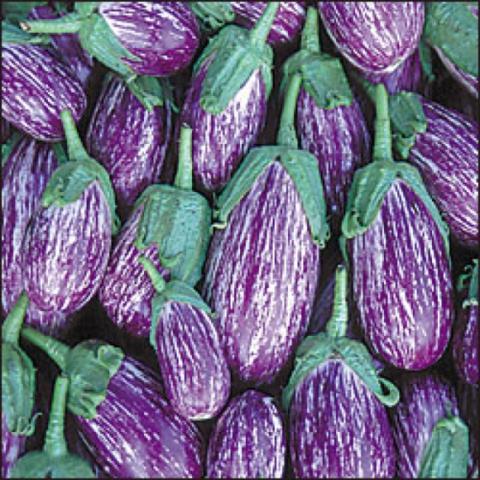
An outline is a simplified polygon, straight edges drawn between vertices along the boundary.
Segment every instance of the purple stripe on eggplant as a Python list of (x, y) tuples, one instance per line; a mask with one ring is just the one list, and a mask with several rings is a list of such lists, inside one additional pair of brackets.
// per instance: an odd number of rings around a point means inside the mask
[(63, 207), (51, 206), (39, 209), (33, 217), (26, 231), (22, 247), (22, 259), (25, 282), (24, 287), (31, 302), (43, 310), (62, 312), (66, 314), (75, 312), (85, 305), (96, 293), (107, 267), (111, 244), (111, 212), (98, 181), (93, 181), (77, 200)]
[(461, 115), (438, 104), (422, 98), (423, 110), (428, 124), (426, 132), (417, 134), (416, 141), (410, 152), (409, 161), (419, 169), (429, 193), (435, 201), (449, 227), (454, 238), (462, 245), (473, 249), (478, 247), (479, 232), (478, 221), (478, 189), (477, 180), (479, 172), (478, 161), (478, 124)]
[(403, 374), (397, 384), (401, 391), (400, 402), (392, 409), (392, 427), (397, 450), (400, 453), (397, 458), (397, 475), (401, 478), (418, 478), (423, 452), (430, 438), (433, 429), (437, 422), (448, 414), (458, 415), (458, 409), (457, 400), (453, 386), (444, 378), (434, 373), (423, 372), (418, 374), (408, 373)]
[(99, 12), (124, 48), (140, 59), (134, 60), (127, 58), (122, 59), (134, 72), (140, 75), (158, 76), (162, 77), (171, 75), (187, 67), (192, 60), (199, 43), (199, 29), (196, 18), (187, 3), (174, 2), (102, 2), (99, 6)]
[(218, 315), (217, 325), (228, 362), (233, 374), (242, 381), (257, 383), (271, 382), (290, 358), (307, 329), (319, 273), (319, 250), (312, 240), (305, 214), (295, 185), (280, 163), (274, 162), (258, 178), (249, 192), (233, 210), (225, 230), (215, 232), (211, 243), (205, 271), (204, 297)]
[(26, 436), (15, 435), (10, 432), (7, 426), (6, 417), (2, 411), (2, 447), (1, 470), (1, 478), (10, 478), (10, 472), (17, 460), (23, 453), (25, 449), (26, 440)]
[(165, 394), (173, 408), (182, 415), (193, 420), (203, 420), (216, 416), (227, 402), (230, 394), (230, 374), (217, 332), (213, 323), (206, 313), (188, 304), (169, 301), (164, 306), (157, 326), (156, 337), (157, 356), (165, 389)]
[(87, 100), (81, 84), (75, 77), (72, 71), (59, 60), (51, 50), (36, 45), (9, 44), (2, 46), (2, 116), (16, 127), (38, 140), (52, 142), (64, 139), (64, 132), (60, 116), (61, 111), (66, 109), (70, 110), (76, 122), (81, 118), (86, 108)]
[[(58, 164), (56, 157), (50, 146), (28, 137), (24, 137), (18, 141), (10, 153), (2, 170), (3, 183), (2, 189), (2, 311), (5, 316), (15, 304), (23, 290), (24, 277), (22, 265), (21, 250), (23, 238), (28, 225), (33, 215), (40, 208), (40, 199), (47, 183)], [(43, 312), (30, 303), (27, 312), (25, 323), (39, 329), (48, 334), (58, 334), (66, 325), (66, 316), (57, 312)]]
[(76, 415), (79, 433), (86, 446), (105, 473), (114, 478), (201, 478), (203, 471), (202, 463), (203, 447), (199, 431), (193, 423), (175, 413), (163, 396), (160, 380), (154, 373), (133, 359), (126, 357), (117, 372), (110, 381), (106, 398), (98, 408), (96, 417), (92, 421)]
[[(282, 2), (279, 8), (267, 39), (268, 42), (273, 45), (290, 42), (295, 39), (300, 31), (305, 20), (306, 11), (305, 8), (305, 2)], [(247, 1), (243, 2), (237, 1), (230, 2), (232, 8), (237, 16), (236, 20), (239, 24), (251, 29), (264, 12), (268, 2), (263, 2), (259, 1), (255, 2)]]
[(218, 420), (210, 437), (207, 456), (207, 477), (212, 478), (282, 478), (285, 465), (286, 441), (283, 417), (273, 398), (254, 390), (249, 390), (232, 400)]
[(265, 123), (267, 107), (267, 100), (264, 81), (259, 70), (255, 71), (250, 78), (231, 100), (225, 110), (218, 115), (214, 115), (204, 110), (200, 105), (200, 97), (203, 84), (211, 58), (200, 67), (197, 73), (192, 79), (177, 124), (177, 139), (182, 124), (188, 124), (193, 129), (193, 166), (194, 178), (197, 189), (209, 191), (219, 191), (230, 179), (233, 173), (243, 157), (256, 141)]
[(429, 211), (412, 189), (400, 180), (396, 180), (387, 193), (376, 219), (366, 232), (349, 241), (352, 262), (353, 276), (352, 282), (354, 298), (359, 312), (359, 320), (366, 338), (375, 353), (398, 368), (421, 371), (439, 360), (448, 344), (453, 316), (452, 282), (448, 255), (443, 238)]
[(471, 384), (476, 384), (480, 383), (479, 351), (479, 332), (478, 328), (479, 314), (479, 305), (471, 305), (459, 311), (456, 322), (452, 348), (456, 371), (460, 378), (464, 381)]
[(100, 95), (91, 118), (86, 136), (86, 147), (90, 155), (102, 164), (108, 172), (114, 187), (118, 204), (125, 208), (131, 206), (142, 191), (151, 184), (158, 180), (164, 161), (171, 133), (171, 113), (169, 107), (155, 107), (153, 111), (149, 112), (130, 91), (123, 80), (117, 77), (112, 76), (105, 79)]
[(290, 452), (294, 476), (298, 478), (392, 478), (395, 474), (396, 453), (386, 409), (370, 390), (343, 361), (330, 359), (318, 367), (304, 379), (302, 383), (296, 388), (290, 408)]
[(370, 158), (371, 140), (363, 114), (357, 101), (355, 99), (350, 106), (341, 106), (329, 110), (318, 107), (314, 99), (302, 88), (299, 94), (297, 112), (297, 129), (301, 148), (310, 152), (317, 158), (323, 183), (328, 213), (331, 219), (331, 227), (334, 232), (339, 230), (345, 207), (348, 191), (355, 170), (366, 163)]
[(324, 25), (328, 34), (338, 49), (347, 60), (362, 71), (374, 73), (391, 73), (417, 48), (422, 32), (425, 14), (424, 4), (420, 2), (318, 2), (318, 8)]

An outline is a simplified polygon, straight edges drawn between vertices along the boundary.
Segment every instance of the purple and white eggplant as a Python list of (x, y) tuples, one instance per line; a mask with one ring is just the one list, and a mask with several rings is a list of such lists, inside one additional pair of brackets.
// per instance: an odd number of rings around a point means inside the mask
[(336, 271), (335, 294), (333, 312), (324, 332), (306, 338), (297, 350), (294, 368), (289, 381), (283, 392), (283, 406), (289, 414), (290, 424), (290, 452), (294, 477), (300, 478), (374, 478), (393, 477), (395, 473), (396, 452), (385, 406), (393, 406), (398, 402), (399, 394), (395, 386), (377, 374), (372, 359), (365, 346), (359, 342), (346, 337), (348, 318), (347, 291), (347, 273), (345, 267), (339, 266)]
[(342, 225), (342, 232), (347, 244), (352, 266), (353, 295), (359, 312), (359, 321), (366, 339), (376, 354), (396, 367), (411, 370), (421, 370), (435, 363), (443, 354), (449, 341), (453, 314), (452, 288), (448, 236), (448, 229), (429, 195), (417, 170), (406, 162), (393, 162), (388, 97), (384, 85), (380, 84), (376, 88), (377, 113), (375, 123), (375, 140), (372, 163), (356, 171), (348, 199), (346, 212)]

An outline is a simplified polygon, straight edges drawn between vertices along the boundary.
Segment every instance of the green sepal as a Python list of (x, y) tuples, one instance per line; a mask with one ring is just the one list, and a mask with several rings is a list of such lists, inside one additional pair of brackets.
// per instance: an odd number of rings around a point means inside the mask
[(97, 413), (97, 408), (106, 397), (108, 385), (111, 379), (117, 372), (124, 357), (123, 351), (119, 348), (106, 343), (95, 340), (88, 340), (80, 343), (71, 349), (66, 358), (66, 364), (62, 373), (70, 379), (70, 385), (68, 395), (68, 407), (71, 412), (87, 419), (94, 419)]
[(41, 34), (34, 35), (27, 33), (15, 25), (3, 20), (2, 22), (2, 45), (13, 44), (26, 44), (47, 45), (50, 43), (50, 39), (49, 35), (45, 35)]
[(478, 77), (478, 20), (470, 10), (465, 2), (426, 2), (426, 13), (423, 37), (431, 46), (440, 49), (455, 65), (466, 73)]
[(47, 5), (47, 1), (40, 2), (36, 1), (4, 1), (1, 6), (3, 19), (7, 19), (9, 22), (16, 23), (23, 20), (27, 18), (32, 9), (39, 6), (43, 6)]
[(57, 142), (50, 145), (57, 159), (58, 164), (60, 165), (68, 162), (68, 158), (64, 148), (61, 142)]
[(9, 158), (11, 152), (17, 143), (23, 136), (22, 134), (17, 131), (15, 131), (5, 143), (2, 143), (2, 169), (6, 163), (8, 158)]
[(79, 1), (75, 2), (75, 12), (81, 17), (88, 17), (92, 15), (98, 8), (99, 6), (99, 2), (77, 2)]
[(115, 210), (115, 194), (108, 173), (99, 163), (92, 159), (85, 158), (81, 160), (69, 161), (59, 166), (52, 175), (44, 191), (41, 201), (44, 209), (52, 205), (60, 208), (76, 201), (89, 186), (93, 181), (98, 181), (107, 201), (112, 217), (112, 234), (116, 235), (120, 226), (120, 221)]
[(172, 88), (168, 80), (149, 76), (128, 76), (125, 80), (127, 86), (131, 92), (142, 104), (148, 111), (152, 111), (157, 106), (164, 106), (167, 102), (175, 112), (179, 110), (174, 104)]
[(465, 266), (464, 273), (459, 276), (457, 283), (457, 291), (461, 292), (466, 288), (468, 283), (468, 292), (466, 297), (462, 304), (462, 308), (464, 309), (470, 306), (475, 306), (479, 304), (479, 292), (478, 277), (479, 263), (478, 259), (474, 259), (472, 264)]
[(448, 416), (439, 420), (433, 429), (429, 440), (423, 452), (418, 478), (467, 478), (468, 457), (469, 447), (469, 433), (468, 428), (460, 418), (455, 416)]
[(432, 57), (432, 53), (430, 48), (423, 38), (420, 41), (418, 48), (419, 53), (419, 57), (422, 69), (423, 74), (428, 84), (435, 80), (435, 76), (433, 72)]
[(136, 247), (142, 250), (153, 244), (157, 245), (160, 262), (164, 267), (169, 269), (172, 278), (194, 285), (198, 282), (201, 277), (211, 234), (211, 210), (207, 200), (200, 194), (168, 185), (152, 185), (145, 190), (137, 201), (134, 208), (144, 205), (142, 215), (137, 230), (135, 243)]
[(231, 23), (235, 18), (235, 13), (229, 2), (217, 2), (213, 1), (211, 2), (193, 1), (189, 3), (190, 7), (200, 23), (203, 29), (209, 31), (213, 31), (217, 30), (227, 23)]

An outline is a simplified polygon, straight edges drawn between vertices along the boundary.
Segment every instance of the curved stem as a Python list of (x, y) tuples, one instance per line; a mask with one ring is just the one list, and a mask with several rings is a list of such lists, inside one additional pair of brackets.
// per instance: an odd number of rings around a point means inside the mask
[(138, 261), (143, 267), (149, 276), (154, 287), (157, 293), (161, 293), (166, 287), (166, 283), (162, 276), (158, 271), (153, 263), (146, 257), (142, 255), (139, 257)]
[(29, 299), (24, 290), (7, 316), (2, 326), (2, 342), (8, 342), (14, 344), (18, 344), (20, 333), (29, 303)]
[(335, 276), (335, 283), (333, 307), (331, 317), (327, 323), (326, 328), (327, 334), (332, 337), (343, 337), (346, 335), (348, 319), (347, 286), (347, 273), (346, 268), (342, 265), (338, 265)]
[(307, 10), (306, 18), (301, 37), (301, 50), (307, 50), (313, 53), (321, 53), (321, 48), (319, 34), (318, 13), (316, 8), (310, 6)]
[(68, 451), (64, 433), (64, 429), (66, 405), (69, 385), (69, 379), (62, 375), (57, 377), (54, 388), (49, 418), (48, 426), (45, 437), (44, 450), (49, 456), (56, 457), (65, 455)]
[(270, 32), (271, 27), (275, 19), (276, 14), (278, 9), (280, 5), (280, 2), (269, 2), (267, 6), (262, 15), (250, 32), (249, 37), (253, 45), (261, 45), (265, 43), (267, 39)]
[(70, 347), (59, 341), (51, 337), (45, 335), (29, 327), (24, 327), (21, 332), (22, 338), (39, 348), (47, 354), (58, 366), (63, 371), (66, 367), (67, 357), (70, 351)]
[(32, 33), (57, 34), (68, 33), (77, 33), (83, 25), (83, 21), (79, 19), (76, 15), (70, 14), (57, 19), (47, 20), (38, 20), (24, 21), (20, 22), (20, 27), (25, 31)]
[(174, 184), (179, 188), (191, 191), (193, 188), (192, 157), (192, 129), (188, 126), (184, 124), (181, 128), (180, 134), (178, 166)]
[(68, 155), (69, 160), (82, 160), (90, 158), (84, 147), (79, 135), (74, 119), (70, 111), (67, 109), (61, 112), (61, 118), (66, 138)]
[(277, 136), (277, 144), (287, 146), (294, 148), (298, 148), (298, 141), (295, 126), (295, 117), (298, 97), (302, 81), (302, 77), (298, 72), (290, 78), (285, 97), (280, 122), (280, 124)]
[(375, 122), (375, 136), (373, 154), (373, 161), (393, 161), (391, 132), (388, 99), (388, 94), (383, 84), (377, 84), (375, 92), (376, 115)]

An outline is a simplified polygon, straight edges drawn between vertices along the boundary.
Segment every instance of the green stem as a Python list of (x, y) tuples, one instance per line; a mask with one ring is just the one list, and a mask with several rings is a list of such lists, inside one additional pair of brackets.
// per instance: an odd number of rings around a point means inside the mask
[(191, 191), (193, 188), (192, 163), (192, 129), (186, 125), (182, 125), (180, 133), (179, 151), (179, 155), (177, 171), (175, 179), (175, 186), (182, 189)]
[(267, 39), (270, 32), (271, 27), (275, 19), (276, 14), (278, 9), (280, 5), (280, 2), (269, 2), (268, 5), (260, 18), (250, 32), (249, 37), (252, 44), (259, 46), (265, 43)]
[(161, 293), (166, 287), (166, 283), (162, 276), (158, 271), (155, 265), (146, 257), (142, 255), (139, 257), (138, 261), (143, 267), (149, 276), (154, 287), (157, 293)]
[(348, 320), (347, 285), (348, 287), (347, 278), (347, 273), (346, 268), (342, 265), (338, 265), (335, 276), (335, 285), (333, 307), (331, 317), (327, 323), (326, 328), (327, 334), (331, 337), (343, 337), (346, 335)]
[(68, 155), (70, 161), (76, 160), (79, 161), (87, 159), (88, 160), (90, 158), (84, 147), (79, 135), (74, 119), (70, 111), (68, 109), (61, 111), (61, 118), (66, 138)]
[(22, 338), (39, 348), (49, 356), (58, 366), (63, 371), (66, 367), (67, 357), (70, 351), (70, 347), (59, 341), (51, 337), (45, 335), (29, 327), (24, 327), (21, 332)]
[(32, 33), (57, 34), (70, 33), (77, 33), (83, 25), (83, 20), (79, 19), (76, 14), (69, 14), (58, 19), (46, 20), (40, 20), (24, 21), (20, 22), (20, 27), (25, 31)]
[(2, 326), (2, 342), (8, 342), (14, 344), (18, 344), (20, 333), (29, 303), (28, 297), (24, 290), (7, 316)]
[(53, 397), (50, 410), (48, 426), (45, 437), (44, 450), (49, 456), (54, 457), (62, 456), (68, 453), (64, 432), (64, 425), (66, 408), (66, 404), (69, 385), (69, 379), (61, 374), (56, 380), (53, 393)]
[(373, 154), (373, 161), (393, 161), (392, 148), (392, 142), (388, 100), (388, 94), (383, 84), (377, 84), (376, 89), (375, 102), (376, 106), (375, 131), (375, 136)]
[(306, 50), (313, 53), (321, 53), (321, 48), (319, 35), (318, 14), (316, 8), (310, 6), (307, 10), (306, 18), (302, 33), (301, 40), (301, 49)]
[(295, 117), (298, 97), (302, 81), (301, 74), (297, 73), (290, 78), (285, 97), (280, 122), (280, 124), (277, 136), (277, 144), (287, 146), (294, 148), (298, 148), (298, 141), (295, 126)]

